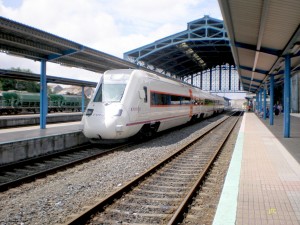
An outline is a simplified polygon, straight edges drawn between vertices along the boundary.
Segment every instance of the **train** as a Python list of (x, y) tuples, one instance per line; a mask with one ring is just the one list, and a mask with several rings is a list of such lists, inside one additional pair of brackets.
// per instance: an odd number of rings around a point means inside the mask
[[(5, 114), (17, 114), (27, 112), (39, 113), (40, 107), (40, 93), (31, 93), (24, 91), (9, 90), (11, 91), (6, 91), (0, 92), (0, 115)], [(82, 97), (78, 95), (51, 94), (48, 94), (48, 112), (78, 111), (82, 110), (81, 106), (82, 104)], [(85, 98), (85, 102), (89, 101)]]
[(106, 71), (101, 78), (83, 116), (81, 121), (83, 134), (93, 143), (100, 143), (120, 141), (136, 136), (143, 138), (148, 138), (161, 131), (190, 122), (196, 121), (224, 111), (225, 100), (221, 97), (207, 93), (197, 88), (174, 79), (172, 79), (141, 70), (135, 69), (119, 69)]

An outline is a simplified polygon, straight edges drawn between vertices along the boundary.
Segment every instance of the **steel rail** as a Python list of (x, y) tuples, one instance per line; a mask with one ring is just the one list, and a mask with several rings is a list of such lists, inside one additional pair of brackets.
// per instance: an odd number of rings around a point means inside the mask
[[(180, 223), (183, 217), (183, 215), (189, 204), (196, 193), (199, 189), (199, 187), (204, 180), (206, 179), (206, 175), (209, 173), (210, 169), (213, 165), (224, 146), (233, 130), (239, 120), (240, 119), (237, 119), (230, 129), (228, 133), (220, 145), (219, 145), (214, 154), (209, 161), (209, 162), (203, 171), (186, 196), (168, 223), (168, 225), (174, 225)], [(240, 113), (239, 117), (240, 117), (242, 113)]]
[[(73, 160), (63, 164), (31, 174), (8, 182), (0, 184), (0, 192), (2, 192), (14, 187), (20, 186), (21, 184), (30, 182), (35, 180), (39, 178), (45, 177), (48, 175), (56, 173), (58, 171), (60, 171), (72, 166), (94, 159), (98, 157), (103, 157), (103, 156), (114, 152), (130, 146), (132, 145), (132, 143), (128, 143), (123, 145), (119, 146), (106, 150), (89, 155), (89, 156), (78, 159)], [(67, 150), (66, 151), (53, 154), (34, 159), (34, 163), (36, 163), (40, 161), (44, 161), (50, 158), (56, 159), (54, 158), (56, 157), (63, 156), (63, 154), (69, 153), (69, 155), (71, 150)], [(23, 162), (20, 162), (19, 164), (23, 166), (28, 165), (28, 167), (31, 160), (27, 160)], [(9, 168), (13, 168), (13, 165), (17, 165), (18, 163), (6, 166)], [(82, 149), (83, 147), (92, 146), (91, 144), (89, 145), (82, 146), (78, 149)], [(79, 152), (74, 150), (76, 149), (72, 149), (73, 153), (77, 153)]]
[(90, 219), (91, 215), (95, 214), (95, 213), (104, 211), (105, 207), (111, 204), (117, 199), (122, 197), (124, 193), (129, 192), (132, 188), (136, 186), (147, 177), (163, 166), (178, 155), (179, 155), (196, 142), (208, 134), (214, 129), (220, 125), (233, 115), (233, 114), (227, 118), (223, 119), (220, 123), (214, 125), (209, 129), (199, 136), (191, 140), (187, 143), (180, 146), (178, 151), (167, 157), (146, 171), (142, 174), (126, 184), (121, 188), (112, 193), (106, 197), (100, 200), (92, 206), (90, 206), (81, 213), (73, 215), (70, 220), (62, 224), (67, 225), (73, 225), (84, 224)]

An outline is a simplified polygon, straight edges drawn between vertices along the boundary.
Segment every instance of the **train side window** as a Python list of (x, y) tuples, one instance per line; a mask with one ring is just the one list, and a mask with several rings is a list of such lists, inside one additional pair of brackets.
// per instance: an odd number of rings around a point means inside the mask
[(180, 96), (172, 95), (171, 94), (170, 104), (173, 105), (180, 105)]
[(94, 102), (102, 102), (102, 84), (101, 84), (94, 98)]
[(144, 102), (147, 103), (147, 87), (145, 86), (143, 87), (145, 94)]
[(182, 96), (181, 97), (181, 104), (191, 104), (191, 98), (190, 97)]

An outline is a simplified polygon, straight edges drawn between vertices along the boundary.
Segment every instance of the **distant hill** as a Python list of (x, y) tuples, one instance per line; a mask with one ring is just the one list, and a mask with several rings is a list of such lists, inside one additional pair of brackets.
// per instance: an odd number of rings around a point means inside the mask
[[(60, 85), (52, 84), (48, 84), (48, 86), (51, 92), (57, 94), (66, 94), (77, 95), (81, 95), (82, 93), (82, 88), (77, 86), (70, 86)], [(85, 96), (90, 99), (92, 96), (94, 92), (94, 88), (90, 87), (85, 87), (84, 90)]]

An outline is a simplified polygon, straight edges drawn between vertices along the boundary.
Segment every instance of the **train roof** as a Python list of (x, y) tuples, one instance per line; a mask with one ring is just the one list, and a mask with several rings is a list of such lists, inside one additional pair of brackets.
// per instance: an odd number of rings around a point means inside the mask
[(210, 93), (202, 90), (198, 87), (190, 85), (192, 84), (185, 83), (167, 76), (162, 75), (158, 75), (158, 74), (145, 71), (141, 69), (116, 69), (114, 70), (109, 70), (104, 73), (105, 74), (114, 74), (119, 73), (130, 74), (136, 71), (139, 72), (143, 72), (147, 74), (149, 76), (155, 79), (159, 79), (166, 82), (170, 82), (176, 85), (181, 86), (185, 86), (201, 92), (201, 94), (205, 96), (205, 98), (209, 99), (220, 100), (225, 100), (221, 97), (216, 95), (213, 95)]

